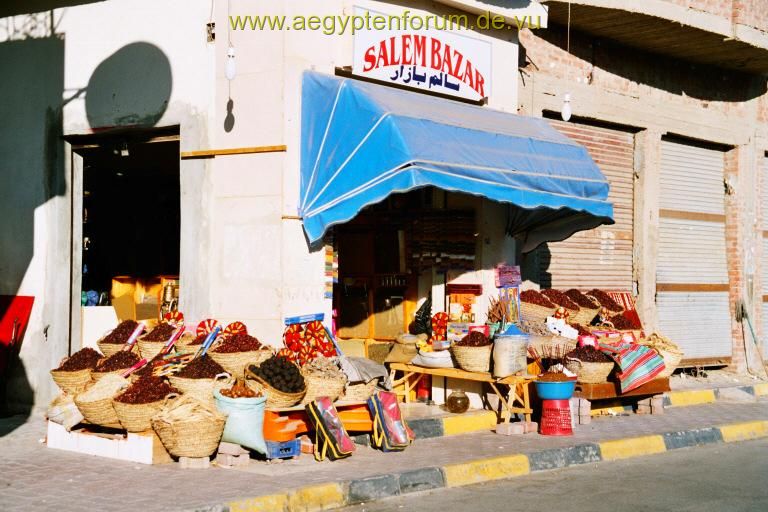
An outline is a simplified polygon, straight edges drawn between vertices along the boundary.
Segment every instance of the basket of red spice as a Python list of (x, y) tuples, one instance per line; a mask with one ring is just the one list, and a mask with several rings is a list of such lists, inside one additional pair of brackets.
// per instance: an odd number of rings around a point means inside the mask
[[(125, 344), (138, 326), (138, 322), (131, 320), (126, 320), (121, 322), (118, 326), (97, 341), (97, 345), (100, 351), (107, 357), (123, 349)], [(138, 351), (138, 347), (134, 345), (131, 351)]]
[(101, 360), (91, 374), (92, 380), (97, 381), (108, 374), (121, 375), (140, 361), (140, 357), (136, 354), (130, 351), (119, 351), (105, 359)]
[(552, 316), (557, 308), (557, 306), (545, 296), (535, 290), (526, 290), (520, 293), (521, 307), (521, 319), (525, 321), (545, 321), (547, 317)]
[(256, 338), (245, 333), (240, 333), (227, 336), (222, 338), (208, 354), (221, 366), (234, 377), (243, 377), (246, 366), (253, 364), (258, 366), (259, 364), (272, 356), (272, 351), (262, 345)]
[(613, 313), (620, 313), (624, 311), (624, 308), (617, 302), (607, 293), (599, 289), (593, 289), (585, 294), (595, 299), (599, 303), (601, 307), (605, 307), (609, 311)]
[(613, 369), (615, 364), (611, 358), (599, 350), (591, 346), (583, 346), (575, 349), (567, 354), (565, 358), (565, 367), (577, 375), (578, 382), (595, 384), (607, 382), (607, 378)]
[(598, 313), (600, 309), (600, 305), (598, 301), (576, 289), (570, 289), (565, 292), (566, 296), (579, 306), (579, 311), (572, 315), (569, 320), (571, 324), (584, 324), (589, 325)]
[(162, 407), (166, 397), (172, 394), (176, 394), (180, 392), (162, 378), (149, 375), (142, 377), (129, 386), (126, 390), (114, 398), (113, 405), (118, 418), (122, 426), (130, 432), (142, 432), (152, 428), (151, 419)]
[(451, 347), (451, 351), (460, 368), (466, 371), (475, 372), (489, 372), (493, 345), (490, 339), (485, 336), (482, 332), (474, 331), (465, 336)]
[(161, 352), (169, 340), (177, 330), (177, 326), (166, 322), (159, 324), (149, 332), (139, 337), (137, 341), (138, 347), (141, 357), (151, 361), (157, 354)]
[(564, 292), (554, 289), (544, 289), (540, 292), (554, 304), (565, 309), (567, 313), (567, 321), (570, 322), (577, 316), (580, 311), (580, 306), (575, 302)]
[(169, 380), (171, 384), (182, 392), (186, 396), (191, 396), (209, 405), (215, 405), (213, 393), (217, 382), (224, 380), (230, 376), (223, 367), (210, 357), (205, 356), (194, 359), (186, 365), (180, 371), (174, 375), (169, 376)]
[(62, 361), (59, 367), (50, 372), (53, 379), (60, 389), (66, 393), (75, 394), (84, 390), (87, 385), (91, 382), (91, 373), (98, 363), (103, 358), (102, 354), (91, 348), (84, 348)]

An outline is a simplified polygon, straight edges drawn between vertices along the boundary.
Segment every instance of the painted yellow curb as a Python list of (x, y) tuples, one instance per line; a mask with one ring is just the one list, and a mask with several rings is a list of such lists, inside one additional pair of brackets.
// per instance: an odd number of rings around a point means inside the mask
[(713, 389), (707, 389), (705, 390), (695, 390), (671, 392), (666, 395), (669, 397), (671, 406), (686, 406), (713, 403), (717, 400)]
[(444, 467), (445, 478), (447, 487), (454, 487), (526, 475), (530, 473), (528, 457), (524, 455), (513, 455), (501, 457), (491, 458), (472, 462), (449, 465)]
[(666, 446), (663, 437), (660, 435), (647, 436), (610, 441), (600, 442), (599, 444), (603, 460), (616, 460), (646, 455), (661, 453), (666, 452)]
[(233, 501), (228, 504), (230, 512), (275, 512), (285, 510), (288, 503), (288, 497), (284, 494), (268, 495), (238, 501)]
[(752, 422), (748, 422), (723, 426), (719, 427), (724, 441), (725, 443), (755, 439), (764, 437), (768, 437), (768, 421), (754, 421)]
[(291, 512), (311, 512), (327, 510), (342, 507), (345, 503), (345, 496), (341, 485), (333, 483), (307, 487), (303, 488), (289, 495), (288, 500), (288, 510)]
[(496, 414), (492, 411), (486, 411), (481, 413), (448, 417), (443, 418), (443, 430), (445, 436), (456, 435), (485, 430), (491, 430), (495, 428), (497, 423), (497, 419)]
[(758, 384), (753, 385), (755, 396), (764, 396), (768, 395), (768, 383), (762, 383)]

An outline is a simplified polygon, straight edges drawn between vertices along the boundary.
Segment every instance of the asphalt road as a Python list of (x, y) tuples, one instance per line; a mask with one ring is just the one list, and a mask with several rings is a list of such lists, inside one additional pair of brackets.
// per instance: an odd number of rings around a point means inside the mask
[(657, 455), (614, 462), (606, 462), (535, 474), (501, 482), (416, 494), (345, 508), (345, 512), (391, 512), (414, 511), (425, 512), (468, 511), (491, 512), (495, 511), (558, 512), (609, 512), (684, 511), (709, 512), (768, 511), (768, 439), (749, 442), (684, 449)]

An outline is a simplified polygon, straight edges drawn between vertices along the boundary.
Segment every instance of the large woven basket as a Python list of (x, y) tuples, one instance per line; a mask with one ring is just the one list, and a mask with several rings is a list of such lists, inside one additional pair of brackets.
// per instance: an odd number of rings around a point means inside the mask
[(71, 371), (50, 370), (50, 372), (54, 381), (60, 389), (66, 393), (72, 394), (76, 394), (84, 390), (87, 385), (91, 382), (91, 369), (83, 369), (85, 370)]
[(466, 371), (475, 372), (489, 372), (493, 345), (491, 344), (481, 347), (469, 347), (454, 345), (451, 347), (451, 351), (460, 368)]
[(208, 355), (234, 377), (243, 377), (245, 372), (246, 367), (252, 364), (258, 366), (264, 361), (268, 359), (273, 355), (271, 350), (266, 349), (256, 351), (227, 353), (220, 353), (213, 351), (208, 351), (207, 354)]
[[(100, 351), (105, 357), (109, 357), (114, 354), (122, 350), (125, 346), (125, 344), (105, 343), (101, 340), (104, 338), (97, 340), (97, 345)], [(135, 342), (131, 349), (133, 352), (138, 353), (138, 347)]]
[(665, 370), (658, 374), (657, 378), (666, 378), (671, 376), (680, 363), (682, 359), (684, 354), (681, 352), (676, 352), (660, 349), (655, 349), (659, 354), (663, 358), (665, 366)]
[(229, 378), (229, 374), (219, 374), (216, 378), (210, 379), (206, 378), (198, 379), (174, 376), (174, 375), (169, 376), (170, 384), (181, 392), (185, 396), (193, 397), (199, 401), (212, 406), (215, 404), (213, 392), (218, 381), (223, 385), (225, 381)]
[(331, 401), (335, 401), (344, 394), (346, 383), (345, 377), (337, 378), (330, 378), (313, 374), (304, 375), (306, 387), (306, 393), (301, 403), (306, 404), (313, 401), (319, 397), (325, 396), (331, 399)]
[(550, 308), (537, 305), (522, 301), (520, 312), (522, 321), (545, 321), (547, 317), (552, 316), (556, 310), (556, 308)]
[(579, 311), (575, 312), (571, 311), (569, 319), (570, 323), (573, 324), (590, 325), (591, 322), (599, 312), (599, 308), (597, 309), (592, 309), (581, 307)]
[(140, 356), (150, 361), (164, 348), (167, 342), (165, 341), (146, 341), (143, 339), (146, 335), (138, 337), (137, 344)]
[(572, 358), (566, 358), (566, 362), (565, 366), (571, 371), (577, 374), (577, 382), (595, 384), (607, 382), (607, 378), (613, 369), (615, 364), (614, 362), (587, 362)]
[(366, 383), (362, 382), (352, 384), (348, 383), (345, 389), (344, 394), (341, 400), (346, 401), (366, 401), (373, 395), (377, 388), (378, 379), (374, 379)]
[(161, 409), (165, 399), (145, 404), (126, 404), (113, 399), (113, 405), (116, 413), (121, 425), (129, 432), (142, 432), (152, 429), (151, 418), (157, 414)]
[(266, 408), (283, 408), (292, 407), (300, 403), (304, 397), (306, 392), (306, 388), (298, 393), (289, 393), (283, 392), (273, 387), (268, 383), (250, 371), (246, 371), (247, 384), (255, 391), (262, 394), (267, 397)]
[(114, 380), (115, 384), (105, 384), (112, 387), (101, 395), (91, 396), (95, 390), (92, 388), (97, 385), (95, 382), (84, 392), (75, 396), (74, 400), (75, 404), (85, 419), (92, 424), (108, 427), (120, 428), (120, 423), (112, 403), (114, 397), (119, 393), (128, 385), (128, 381), (114, 375), (114, 379), (110, 376), (110, 380)]
[(183, 396), (177, 398), (167, 399), (160, 411), (155, 415), (151, 421), (152, 426), (163, 444), (170, 454), (177, 457), (188, 457), (197, 458), (208, 457), (216, 451), (222, 436), (226, 421), (226, 417), (217, 411), (215, 407), (190, 396)]
[(121, 375), (130, 369), (132, 367), (127, 367), (121, 369), (110, 372), (97, 372), (93, 371), (91, 374), (91, 377), (94, 382), (97, 382), (105, 376), (108, 375)]

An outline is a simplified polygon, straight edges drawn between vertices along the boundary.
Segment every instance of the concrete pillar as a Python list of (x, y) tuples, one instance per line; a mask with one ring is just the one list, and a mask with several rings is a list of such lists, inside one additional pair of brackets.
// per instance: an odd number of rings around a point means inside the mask
[(637, 309), (646, 331), (657, 331), (658, 323), (655, 299), (656, 291), (656, 263), (658, 251), (660, 180), (661, 140), (662, 132), (650, 129), (639, 132), (635, 138), (634, 232), (633, 265), (633, 279), (636, 293)]

